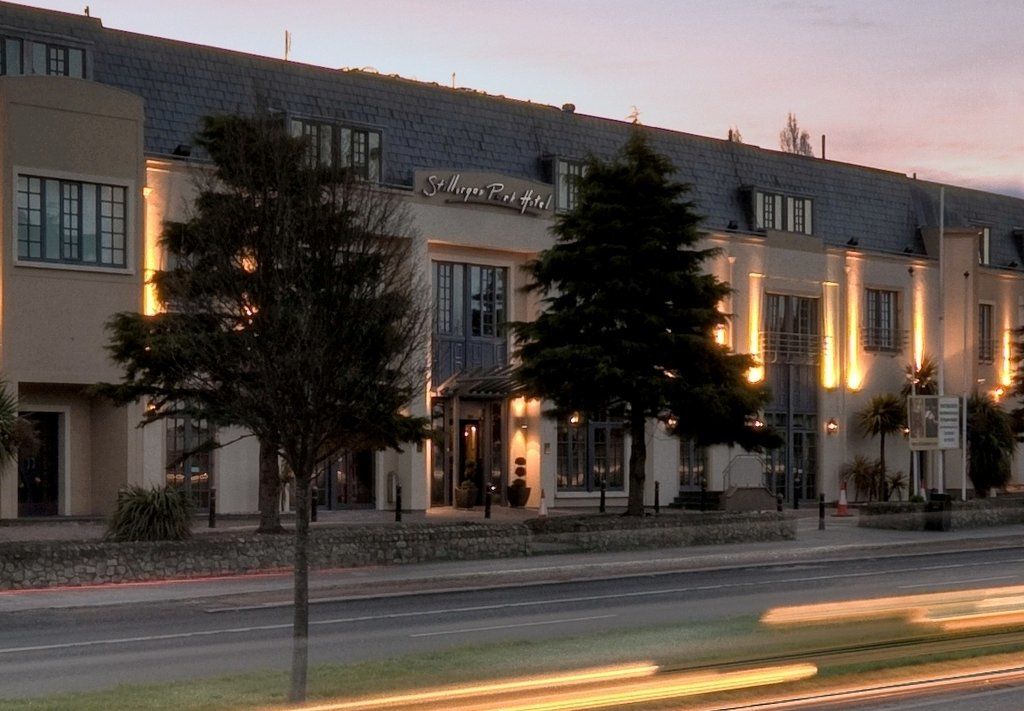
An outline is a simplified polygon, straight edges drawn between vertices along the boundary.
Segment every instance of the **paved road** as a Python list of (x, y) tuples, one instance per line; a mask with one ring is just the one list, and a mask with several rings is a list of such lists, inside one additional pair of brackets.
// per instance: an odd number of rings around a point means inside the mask
[[(449, 592), (366, 600), (336, 601), (315, 605), (312, 614), (311, 662), (381, 659), (409, 652), (437, 652), (474, 642), (572, 636), (598, 631), (716, 619), (760, 613), (774, 606), (1024, 583), (1024, 547), (999, 550), (813, 564), (808, 562), (756, 568), (650, 575), (508, 589)], [(145, 604), (0, 613), (0, 696), (15, 697), (103, 687), (121, 683), (183, 679), (267, 668), (286, 668), (289, 660), (290, 608), (286, 605), (262, 606), (248, 598), (203, 598)]]

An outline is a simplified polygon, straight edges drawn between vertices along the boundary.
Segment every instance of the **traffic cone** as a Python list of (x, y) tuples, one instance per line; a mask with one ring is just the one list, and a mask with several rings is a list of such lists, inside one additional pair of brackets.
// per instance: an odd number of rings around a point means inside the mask
[(547, 517), (547, 512), (546, 495), (544, 489), (542, 489), (538, 515), (541, 517)]
[(850, 515), (848, 509), (846, 482), (843, 482), (841, 486), (839, 498), (835, 515), (841, 517)]

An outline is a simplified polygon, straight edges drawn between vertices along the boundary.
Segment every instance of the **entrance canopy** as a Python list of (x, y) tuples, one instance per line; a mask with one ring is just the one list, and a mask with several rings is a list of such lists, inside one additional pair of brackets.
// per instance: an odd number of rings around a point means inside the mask
[(489, 369), (455, 373), (437, 387), (437, 396), (446, 397), (456, 396), (462, 398), (501, 398), (515, 395), (522, 389), (516, 378), (516, 367), (511, 365), (503, 365)]

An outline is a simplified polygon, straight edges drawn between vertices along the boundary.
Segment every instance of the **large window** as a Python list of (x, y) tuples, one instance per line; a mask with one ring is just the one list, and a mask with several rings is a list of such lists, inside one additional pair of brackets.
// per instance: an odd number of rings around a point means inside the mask
[(486, 370), (506, 363), (507, 343), (503, 325), (507, 318), (508, 269), (499, 267), (442, 262), (434, 262), (434, 320), (433, 375), (434, 383), (438, 384), (451, 375), (460, 371)]
[(809, 235), (813, 233), (812, 217), (813, 201), (807, 198), (760, 191), (756, 191), (754, 195), (754, 215), (755, 227), (760, 230), (771, 230), (797, 232)]
[(982, 363), (990, 363), (994, 361), (995, 343), (993, 336), (993, 304), (979, 304), (978, 317), (978, 360)]
[(17, 191), (17, 252), (19, 260), (123, 268), (127, 266), (127, 192), (126, 187), (19, 175)]
[(586, 174), (586, 165), (579, 161), (574, 161), (560, 158), (555, 160), (557, 168), (555, 177), (556, 181), (557, 201), (556, 210), (561, 211), (570, 211), (576, 207), (578, 194), (578, 180)]
[(707, 449), (699, 446), (692, 440), (680, 438), (679, 443), (679, 465), (678, 469), (680, 490), (699, 489), (705, 480), (707, 468), (708, 456)]
[(624, 489), (625, 453), (624, 438), (625, 428), (620, 422), (588, 422), (578, 414), (559, 421), (557, 429), (557, 486), (560, 491), (599, 491), (602, 481), (608, 490), (620, 490)]
[(290, 123), (292, 135), (307, 138), (307, 159), (311, 165), (330, 166), (336, 165), (350, 170), (359, 178), (373, 182), (379, 182), (381, 174), (381, 133), (374, 130), (344, 126), (329, 122), (304, 119), (292, 119)]
[(166, 481), (168, 485), (177, 488), (190, 498), (196, 506), (203, 508), (208, 507), (212, 475), (213, 456), (208, 445), (212, 437), (212, 431), (208, 421), (183, 416), (169, 418), (166, 423)]
[(769, 362), (801, 362), (810, 363), (817, 362), (821, 345), (817, 299), (792, 295), (768, 293), (765, 297), (764, 329), (762, 333), (762, 346), (765, 357)]
[(865, 316), (863, 338), (864, 350), (873, 351), (898, 352), (902, 349), (902, 341), (900, 328), (899, 293), (895, 291), (874, 289), (866, 289)]
[(86, 78), (86, 66), (85, 53), (82, 49), (54, 43), (34, 41), (28, 41), (27, 45), (25, 73), (55, 76), (67, 76), (77, 78)]

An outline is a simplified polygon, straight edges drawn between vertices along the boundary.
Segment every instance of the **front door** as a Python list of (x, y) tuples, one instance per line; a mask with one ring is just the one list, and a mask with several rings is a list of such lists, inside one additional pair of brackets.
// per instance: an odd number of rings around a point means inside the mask
[(328, 460), (319, 471), (315, 481), (318, 504), (330, 509), (363, 508), (371, 507), (375, 504), (374, 485), (374, 459), (372, 450), (361, 450), (354, 453), (342, 453)]
[(30, 412), (20, 414), (34, 425), (39, 445), (34, 452), (19, 456), (18, 467), (18, 513), (20, 517), (57, 515), (59, 511), (59, 443), (60, 413)]

